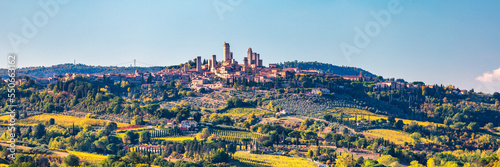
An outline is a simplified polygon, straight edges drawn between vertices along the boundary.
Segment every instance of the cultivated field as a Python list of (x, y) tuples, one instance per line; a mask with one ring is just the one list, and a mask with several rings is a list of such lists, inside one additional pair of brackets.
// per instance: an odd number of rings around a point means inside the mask
[[(362, 133), (368, 137), (377, 138), (383, 138), (392, 142), (399, 145), (404, 145), (405, 142), (410, 143), (412, 143), (412, 139), (410, 136), (410, 134), (402, 131), (391, 130), (385, 129), (374, 129), (370, 130), (367, 130)], [(422, 138), (420, 139), (422, 143), (429, 143), (429, 140), (425, 139), (426, 138)]]
[(224, 113), (221, 114), (229, 116), (234, 117), (246, 116), (250, 114), (255, 114), (256, 116), (265, 115), (271, 114), (269, 115), (275, 114), (272, 112), (266, 111), (254, 108), (234, 108)]
[(239, 151), (234, 154), (234, 158), (240, 161), (240, 164), (236, 166), (263, 166), (284, 167), (312, 167), (317, 166), (316, 164), (310, 161), (303, 158), (297, 157), (291, 157), (275, 155), (273, 155), (251, 154), (247, 152), (243, 152)]
[(178, 136), (176, 137), (165, 137), (155, 138), (153, 139), (160, 140), (170, 141), (181, 142), (187, 140), (194, 140), (194, 137), (184, 136)]
[(98, 163), (107, 158), (107, 156), (103, 155), (90, 153), (74, 151), (67, 151), (68, 153), (76, 155), (79, 158), (92, 163)]
[[(348, 118), (351, 120), (355, 120), (356, 118), (355, 116), (357, 115), (357, 119), (359, 120), (363, 118), (369, 121), (372, 120), (384, 119), (388, 119), (388, 117), (384, 115), (381, 115), (370, 112), (366, 110), (344, 107), (335, 107), (331, 109), (326, 110), (330, 112), (338, 113), (338, 116), (342, 111), (342, 113), (351, 115), (352, 117)], [(437, 123), (429, 122), (425, 122), (405, 119), (395, 118), (396, 121), (401, 120), (406, 124), (410, 124), (413, 122), (417, 123), (418, 125), (425, 126), (433, 126), (437, 125), (440, 126), (444, 126), (446, 125)]]
[[(89, 118), (83, 118), (72, 116), (48, 113), (44, 113), (44, 114), (28, 117), (29, 118), (19, 120), (19, 125), (31, 126), (48, 121), (52, 118), (55, 120), (55, 124), (64, 126), (68, 126), (73, 124), (78, 125), (88, 125), (99, 126), (103, 126), (110, 121), (105, 120)], [(122, 123), (117, 123), (118, 127), (124, 127), (129, 125), (130, 124)]]
[(262, 135), (255, 133), (243, 131), (238, 131), (224, 130), (214, 129), (210, 129), (210, 133), (214, 135), (219, 138), (221, 138), (225, 140), (234, 142), (239, 143), (241, 138), (250, 138), (254, 141), (258, 140)]

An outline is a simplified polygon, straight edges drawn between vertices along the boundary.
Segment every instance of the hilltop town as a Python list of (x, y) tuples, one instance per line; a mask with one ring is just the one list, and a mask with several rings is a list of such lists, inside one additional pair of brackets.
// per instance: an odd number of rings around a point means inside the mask
[[(135, 84), (144, 84), (143, 87), (156, 82), (165, 83), (173, 81), (180, 84), (186, 88), (210, 90), (223, 88), (228, 83), (220, 79), (225, 79), (230, 82), (237, 80), (243, 80), (260, 83), (265, 83), (274, 82), (279, 78), (285, 78), (296, 75), (325, 75), (355, 81), (377, 81), (372, 89), (399, 89), (405, 87), (410, 89), (425, 86), (421, 82), (411, 83), (390, 79), (385, 80), (370, 76), (366, 76), (361, 72), (357, 75), (339, 75), (332, 73), (326, 73), (320, 70), (303, 70), (299, 68), (278, 68), (276, 63), (270, 63), (268, 67), (263, 66), (263, 61), (259, 53), (253, 52), (252, 48), (248, 48), (247, 54), (242, 60), (241, 64), (234, 58), (230, 48), (230, 44), (225, 42), (223, 45), (223, 60), (217, 61), (217, 55), (212, 55), (210, 59), (204, 59), (200, 56), (183, 64), (176, 68), (168, 68), (155, 72), (138, 72), (137, 70), (132, 74), (122, 73), (94, 74), (66, 73), (64, 76), (56, 75), (46, 78), (36, 78), (35, 82), (41, 85), (56, 84), (58, 80), (65, 81), (70, 80), (76, 77), (85, 77), (91, 80), (108, 79), (114, 82), (124, 81)], [(469, 90), (452, 89), (453, 93), (462, 95), (467, 93)], [(16, 84), (26, 83), (26, 79), (19, 79)], [(430, 89), (436, 85), (428, 85)], [(295, 84), (301, 84), (300, 82)]]

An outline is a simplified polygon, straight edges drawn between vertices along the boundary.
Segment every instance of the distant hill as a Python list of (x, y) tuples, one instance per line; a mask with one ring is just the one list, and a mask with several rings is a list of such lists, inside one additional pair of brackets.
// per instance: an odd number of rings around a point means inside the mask
[[(71, 64), (63, 64), (55, 65), (48, 67), (27, 67), (18, 69), (17, 74), (20, 75), (26, 75), (32, 77), (49, 77), (55, 75), (63, 75), (67, 73), (97, 74), (118, 73), (134, 73), (136, 69), (141, 72), (156, 72), (161, 70), (165, 68), (160, 66), (152, 67), (128, 67), (106, 66), (94, 66), (82, 64)], [(0, 75), (3, 79), (7, 78), (7, 69), (0, 69)]]
[(370, 77), (375, 77), (377, 76), (367, 71), (360, 68), (343, 66), (338, 66), (330, 64), (318, 62), (316, 61), (312, 62), (292, 61), (287, 61), (277, 65), (278, 67), (287, 68), (300, 68), (304, 70), (317, 70), (330, 73), (336, 74), (341, 76), (352, 75), (357, 75), (361, 72), (366, 76)]

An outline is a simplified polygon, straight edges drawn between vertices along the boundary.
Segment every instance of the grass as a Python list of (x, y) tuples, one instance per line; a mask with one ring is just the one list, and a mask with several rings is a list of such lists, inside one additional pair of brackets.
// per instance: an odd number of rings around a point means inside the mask
[(69, 153), (75, 155), (81, 159), (82, 159), (89, 162), (94, 163), (98, 163), (107, 158), (107, 156), (98, 154), (82, 152), (74, 151), (66, 151)]
[[(363, 132), (366, 136), (376, 138), (382, 138), (386, 140), (388, 140), (395, 143), (396, 144), (400, 145), (404, 145), (405, 142), (410, 143), (412, 143), (412, 138), (411, 138), (409, 133), (401, 131), (392, 130), (386, 129), (371, 129), (373, 130), (368, 130)], [(430, 141), (424, 138), (421, 138), (421, 142), (424, 143), (429, 143)]]
[[(73, 124), (78, 125), (94, 125), (103, 126), (110, 121), (106, 120), (89, 118), (83, 118), (58, 114), (48, 113), (44, 113), (44, 114), (28, 117), (29, 118), (19, 120), (19, 125), (33, 126), (40, 123), (43, 123), (50, 120), (52, 118), (54, 118), (55, 122), (55, 124), (64, 126), (68, 126)], [(128, 126), (130, 124), (122, 123), (117, 123), (117, 126), (120, 127)], [(6, 116), (2, 116), (0, 119), (1, 119)]]
[(234, 154), (234, 158), (239, 160), (240, 161), (238, 166), (263, 166), (284, 167), (312, 167), (317, 166), (316, 164), (306, 159), (297, 157), (291, 157), (275, 155), (252, 154), (251, 154), (247, 152), (243, 152), (239, 151)]
[(178, 136), (176, 137), (164, 137), (156, 138), (154, 139), (161, 140), (170, 141), (181, 142), (187, 140), (194, 140), (194, 137), (182, 136)]
[(254, 114), (257, 116), (261, 115), (265, 115), (274, 114), (273, 112), (266, 111), (254, 108), (233, 108), (226, 112), (222, 113), (222, 115), (226, 115), (231, 117), (235, 117), (246, 116), (250, 114)]
[[(334, 111), (340, 111), (346, 114), (349, 114), (354, 117), (352, 117), (348, 118), (351, 120), (355, 120), (356, 119), (355, 115), (357, 115), (359, 120), (363, 118), (369, 120), (388, 119), (388, 117), (384, 115), (381, 115), (370, 112), (366, 110), (344, 107), (335, 107), (331, 109), (326, 110), (331, 112)], [(422, 126), (432, 126), (436, 125), (445, 127), (446, 125), (438, 123), (428, 122), (404, 119), (399, 118), (395, 118), (396, 121), (402, 120), (404, 124), (410, 124), (414, 122), (415, 123)], [(339, 115), (341, 113), (339, 113), (335, 115)]]

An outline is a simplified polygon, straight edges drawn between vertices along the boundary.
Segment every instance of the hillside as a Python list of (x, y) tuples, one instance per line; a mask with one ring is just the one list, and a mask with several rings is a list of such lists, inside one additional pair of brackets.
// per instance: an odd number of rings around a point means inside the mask
[(343, 66), (338, 66), (326, 63), (316, 62), (318, 61), (310, 62), (295, 61), (297, 60), (293, 61), (288, 61), (278, 64), (277, 66), (281, 68), (300, 68), (304, 70), (319, 70), (325, 72), (336, 74), (341, 76), (352, 75), (357, 75), (361, 72), (366, 76), (376, 77), (377, 76), (367, 71), (360, 68)]
[[(119, 73), (134, 73), (136, 69), (140, 72), (155, 72), (165, 68), (166, 67), (128, 67), (106, 66), (94, 66), (82, 64), (71, 64), (63, 64), (55, 65), (48, 67), (27, 67), (18, 69), (18, 75), (26, 75), (34, 77), (49, 77), (55, 75), (63, 75), (67, 73), (95, 74)], [(0, 69), (0, 76), (3, 78), (7, 78), (7, 69)]]

